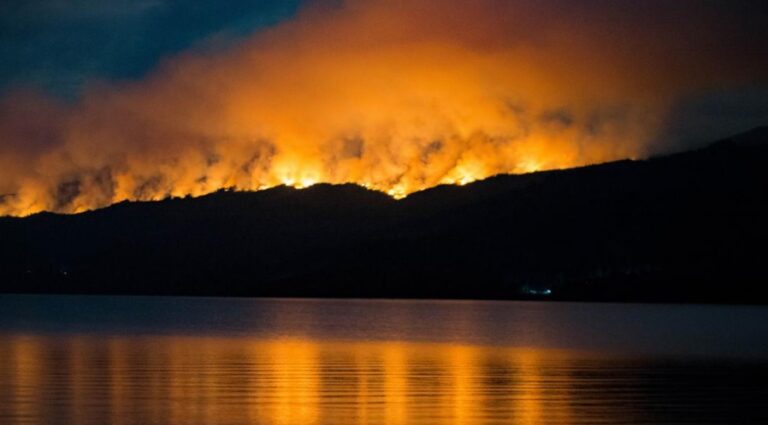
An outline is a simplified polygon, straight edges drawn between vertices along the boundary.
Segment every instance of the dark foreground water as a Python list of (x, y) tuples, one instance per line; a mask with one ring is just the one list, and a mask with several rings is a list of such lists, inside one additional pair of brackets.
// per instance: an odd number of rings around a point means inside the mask
[(768, 424), (768, 309), (760, 307), (597, 304), (508, 302), (281, 300), (182, 298), (26, 296), (0, 296), (0, 424), (331, 424)]

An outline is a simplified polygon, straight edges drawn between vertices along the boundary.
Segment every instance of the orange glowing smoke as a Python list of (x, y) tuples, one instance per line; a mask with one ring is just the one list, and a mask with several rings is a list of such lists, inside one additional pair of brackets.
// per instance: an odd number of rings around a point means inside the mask
[[(628, 11), (608, 10), (601, 15), (558, 1), (440, 0), (363, 0), (329, 8), (309, 7), (293, 20), (257, 34), (221, 54), (188, 53), (166, 61), (144, 81), (90, 85), (76, 105), (65, 105), (25, 92), (9, 94), (0, 105), (0, 215), (24, 215), (40, 211), (78, 212), (126, 200), (153, 200), (172, 196), (201, 195), (223, 188), (257, 190), (281, 184), (303, 187), (319, 182), (353, 182), (397, 197), (443, 183), (463, 184), (498, 173), (521, 173), (645, 155), (672, 98), (690, 91), (751, 78), (755, 68), (717, 66), (717, 44), (695, 29), (700, 22), (680, 21), (631, 24)], [(712, 50), (687, 59), (680, 52), (692, 46), (710, 46)], [(673, 7), (668, 13), (689, 16)]]

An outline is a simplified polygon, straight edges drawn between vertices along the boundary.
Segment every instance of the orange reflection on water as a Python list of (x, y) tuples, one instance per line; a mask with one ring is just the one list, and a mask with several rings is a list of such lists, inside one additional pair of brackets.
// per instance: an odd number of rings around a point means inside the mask
[(401, 344), (395, 343), (382, 348), (384, 372), (384, 400), (386, 416), (386, 422), (396, 425), (406, 423), (408, 399), (407, 400), (408, 388), (405, 352), (404, 348)]
[(554, 352), (449, 344), (394, 342), (322, 342), (299, 339), (270, 339), (171, 337), (72, 337), (55, 339), (42, 336), (0, 337), (0, 360), (0, 375), (4, 389), (0, 394), (0, 404), (13, 405), (11, 410), (0, 408), (4, 424), (40, 424), (56, 422), (88, 425), (99, 423), (124, 424), (150, 423), (167, 424), (253, 423), (266, 424), (418, 424), (435, 423), (472, 424), (499, 423), (537, 424), (570, 423), (569, 373), (546, 377), (546, 385), (553, 389), (545, 391), (542, 370), (552, 365), (567, 364), (567, 359)]
[(464, 346), (453, 346), (448, 349), (447, 353), (449, 357), (451, 374), (453, 375), (453, 387), (451, 405), (453, 406), (452, 417), (452, 423), (459, 424), (470, 423), (470, 418), (473, 412), (474, 405), (481, 400), (471, 399), (474, 396), (479, 398), (480, 394), (473, 394), (472, 387), (472, 380), (475, 375), (473, 368), (474, 355), (471, 348)]
[(517, 400), (517, 409), (520, 425), (533, 425), (542, 423), (541, 380), (537, 356), (535, 352), (525, 351), (521, 351), (517, 357), (520, 370), (519, 377), (517, 384), (519, 390)]
[(11, 397), (14, 409), (10, 412), (21, 418), (34, 419), (37, 414), (37, 406), (40, 402), (38, 389), (42, 387), (40, 370), (43, 365), (41, 347), (36, 339), (23, 336), (11, 339), (10, 360), (2, 362), (12, 368), (9, 372), (1, 374), (9, 377)]
[(263, 357), (263, 362), (256, 371), (260, 381), (256, 389), (255, 400), (258, 405), (265, 408), (259, 412), (259, 420), (274, 424), (312, 424), (317, 423), (319, 416), (318, 399), (319, 391), (318, 384), (319, 378), (318, 374), (317, 345), (306, 341), (290, 340), (283, 340), (272, 343), (259, 344), (255, 347)]
[(109, 378), (110, 400), (110, 405), (112, 408), (111, 425), (126, 425), (126, 420), (129, 410), (122, 401), (128, 399), (128, 392), (127, 392), (129, 381), (125, 371), (129, 369), (130, 359), (128, 355), (128, 344), (125, 340), (119, 339), (113, 339), (108, 342), (107, 346), (110, 368)]

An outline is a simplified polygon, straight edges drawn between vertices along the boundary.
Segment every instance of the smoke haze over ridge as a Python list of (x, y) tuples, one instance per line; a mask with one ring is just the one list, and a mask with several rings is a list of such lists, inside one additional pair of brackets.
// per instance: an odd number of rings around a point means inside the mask
[(169, 196), (201, 195), (223, 188), (254, 190), (282, 184), (302, 187), (319, 182), (354, 183), (400, 196), (442, 183), (463, 183), (500, 173), (518, 173), (645, 156), (673, 148), (658, 144), (680, 100), (714, 92), (768, 86), (768, 32), (765, 28), (765, 7), (755, 2), (686, 1), (670, 2), (486, 0), (406, 1), (360, 0), (309, 4), (294, 18), (257, 33), (226, 49), (188, 52), (167, 58), (145, 78), (135, 81), (91, 83), (76, 102), (64, 102), (32, 90), (11, 91), (0, 102), (0, 215), (24, 215), (40, 211), (78, 212), (126, 200), (160, 199)]

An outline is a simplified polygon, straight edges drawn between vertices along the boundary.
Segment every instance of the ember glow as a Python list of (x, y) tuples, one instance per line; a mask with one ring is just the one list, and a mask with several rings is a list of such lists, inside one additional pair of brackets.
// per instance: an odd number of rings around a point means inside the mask
[(734, 23), (717, 21), (715, 10), (689, 11), (669, 6), (665, 18), (637, 23), (633, 11), (604, 6), (597, 17), (589, 6), (567, 5), (559, 1), (448, 0), (437, 3), (430, 0), (399, 1), (361, 0), (331, 6), (308, 5), (296, 18), (260, 32), (223, 52), (190, 52), (168, 59), (142, 81), (91, 84), (77, 102), (68, 105), (40, 94), (20, 90), (6, 95), (0, 105), (0, 215), (26, 215), (44, 210), (71, 213), (102, 207), (125, 200), (157, 200), (173, 196), (198, 196), (224, 188), (253, 191), (281, 185), (303, 188), (318, 183), (354, 183), (398, 197), (440, 184), (463, 185), (498, 173), (524, 173), (647, 155), (673, 101), (696, 91), (765, 81), (767, 64), (748, 63), (750, 58), (729, 51), (719, 35), (697, 30), (705, 23), (718, 22), (723, 33)]

